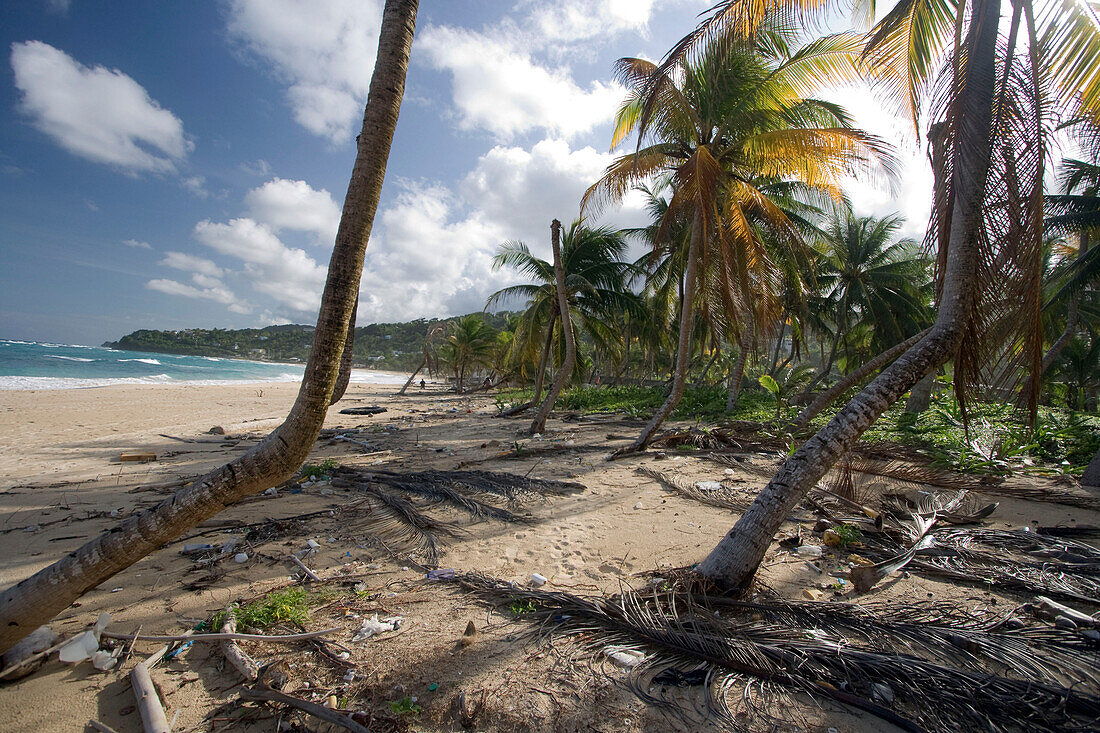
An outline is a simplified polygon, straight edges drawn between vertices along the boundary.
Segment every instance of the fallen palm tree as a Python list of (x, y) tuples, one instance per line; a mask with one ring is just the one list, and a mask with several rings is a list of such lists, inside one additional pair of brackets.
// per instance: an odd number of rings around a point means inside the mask
[(1053, 628), (1039, 632), (1004, 630), (1001, 617), (982, 621), (930, 605), (867, 609), (845, 604), (748, 603), (705, 595), (684, 585), (667, 592), (628, 592), (612, 597), (587, 597), (522, 587), (481, 575), (465, 574), (454, 578), (463, 589), (494, 605), (505, 607), (519, 602), (534, 610), (517, 618), (536, 623), (545, 637), (568, 635), (592, 650), (627, 649), (637, 656), (625, 682), (644, 701), (688, 715), (681, 692), (669, 693), (674, 684), (702, 686), (697, 712), (740, 729), (745, 727), (745, 715), (787, 727), (798, 722), (794, 701), (803, 696), (861, 710), (909, 731), (1001, 730), (1058, 731), (1091, 729), (1100, 719), (1097, 671), (1082, 637)]

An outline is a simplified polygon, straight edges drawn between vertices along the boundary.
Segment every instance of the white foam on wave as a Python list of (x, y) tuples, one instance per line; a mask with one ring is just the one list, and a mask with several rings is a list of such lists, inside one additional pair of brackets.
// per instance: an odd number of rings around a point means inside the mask
[(71, 357), (67, 356), (47, 354), (42, 356), (45, 358), (49, 358), (65, 360), (79, 362), (91, 362), (96, 361), (95, 359), (75, 357)]
[(164, 384), (177, 383), (168, 374), (160, 374), (146, 377), (110, 378), (86, 378), (22, 376), (0, 376), (0, 390), (49, 390), (93, 388), (121, 384)]
[(407, 379), (407, 375), (388, 373), (380, 373), (367, 370), (353, 369), (350, 382), (354, 383), (367, 384), (380, 384), (384, 385), (395, 384), (403, 384)]
[(134, 359), (120, 359), (119, 362), (138, 362), (153, 365), (162, 365), (162, 363), (155, 359), (139, 358)]

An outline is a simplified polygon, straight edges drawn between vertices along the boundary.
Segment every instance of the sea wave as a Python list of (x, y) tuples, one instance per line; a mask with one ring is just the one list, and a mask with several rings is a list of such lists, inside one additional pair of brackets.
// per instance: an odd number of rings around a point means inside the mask
[(167, 384), (178, 383), (165, 373), (146, 377), (90, 378), (12, 376), (0, 376), (0, 390), (12, 390), (16, 391), (43, 390), (79, 389), (109, 386), (119, 384)]
[(162, 365), (162, 363), (156, 359), (136, 358), (138, 359), (120, 359), (119, 362), (139, 362), (152, 365)]
[(47, 354), (42, 356), (45, 358), (48, 358), (65, 360), (79, 362), (90, 362), (97, 361), (94, 359), (57, 355)]

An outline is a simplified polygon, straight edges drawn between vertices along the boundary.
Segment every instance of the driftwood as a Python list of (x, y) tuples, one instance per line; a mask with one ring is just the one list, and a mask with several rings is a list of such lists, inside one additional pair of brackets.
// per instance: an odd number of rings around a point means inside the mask
[(356, 415), (373, 415), (388, 412), (387, 408), (376, 406), (365, 406), (363, 407), (346, 408), (339, 411), (339, 414)]
[(337, 711), (272, 689), (259, 686), (255, 687), (242, 689), (240, 693), (241, 698), (246, 700), (269, 701), (291, 706), (308, 714), (330, 723), (340, 726), (355, 733), (373, 733), (369, 729)]
[(89, 726), (101, 733), (117, 733), (114, 729), (94, 719), (90, 719), (88, 723)]
[(294, 554), (289, 555), (289, 559), (303, 571), (308, 578), (314, 581), (321, 582), (322, 580), (315, 572), (308, 567)]
[(62, 641), (40, 652), (34, 654), (7, 668), (0, 672), (0, 679), (4, 679), (15, 672), (33, 663), (66, 645), (71, 641), (85, 632), (80, 633)]
[[(241, 676), (250, 682), (254, 682), (259, 674), (259, 664), (241, 649), (234, 640), (230, 639), (221, 643), (221, 650), (223, 655), (229, 663), (237, 669)], [(225, 619), (221, 628), (221, 633), (234, 634), (236, 630), (235, 606), (231, 605), (226, 611)]]
[(145, 733), (170, 733), (170, 728), (162, 705), (149, 673), (148, 669), (144, 663), (137, 663), (129, 675)]
[(120, 640), (157, 641), (177, 642), (182, 641), (221, 641), (233, 639), (240, 640), (250, 640), (272, 642), (289, 642), (308, 639), (343, 631), (342, 627), (335, 627), (326, 629), (297, 634), (285, 635), (267, 635), (236, 633), (185, 634), (177, 635), (143, 636), (132, 635), (103, 631), (100, 637)]
[(1100, 627), (1100, 620), (1085, 613), (1040, 595), (1035, 598), (1034, 604), (1029, 604), (1036, 615), (1049, 620), (1053, 620), (1060, 616), (1064, 616), (1074, 622), (1077, 626)]

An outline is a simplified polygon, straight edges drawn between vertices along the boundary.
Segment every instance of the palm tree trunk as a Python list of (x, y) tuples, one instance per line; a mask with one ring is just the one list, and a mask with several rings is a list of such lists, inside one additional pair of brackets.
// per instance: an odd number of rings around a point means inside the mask
[(712, 357), (698, 378), (694, 383), (696, 387), (704, 384), (708, 373), (718, 359), (721, 353), (720, 348), (716, 348)]
[(786, 317), (784, 317), (781, 323), (781, 327), (776, 340), (775, 348), (768, 374), (774, 376), (778, 367), (780, 353), (786, 331), (787, 325)]
[(693, 327), (695, 294), (697, 282), (697, 268), (704, 237), (702, 212), (696, 211), (693, 218), (692, 231), (683, 283), (677, 355), (671, 387), (668, 397), (637, 438), (631, 445), (612, 454), (612, 458), (640, 451), (649, 443), (655, 433), (682, 398), (685, 388), (687, 370), (691, 355), (691, 339)]
[(936, 371), (932, 371), (925, 375), (912, 389), (909, 397), (904, 408), (904, 413), (913, 416), (910, 419), (926, 411), (930, 404), (931, 395), (933, 391), (936, 379)]
[(996, 48), (1000, 0), (977, 0), (965, 44), (966, 63), (961, 92), (966, 113), (957, 116), (957, 135), (954, 156), (954, 200), (942, 290), (936, 322), (927, 335), (878, 376), (825, 426), (788, 459), (735, 525), (696, 569), (725, 588), (745, 587), (753, 577), (781, 523), (825, 473), (892, 404), (926, 374), (956, 354), (975, 300), (979, 233), (991, 154), (991, 128), (996, 66)]
[(791, 404), (801, 404), (809, 400), (813, 391), (820, 382), (827, 377), (833, 366), (841, 337), (840, 326), (838, 321), (836, 336), (835, 335), (828, 355), (823, 362), (820, 370), (799, 394), (792, 398)]
[(790, 424), (787, 429), (792, 432), (801, 431), (822, 411), (831, 404), (841, 395), (865, 377), (890, 363), (917, 343), (928, 333), (928, 329), (894, 346), (878, 355), (847, 375), (837, 383), (817, 396), (812, 403), (801, 412)]
[(524, 412), (540, 402), (544, 383), (544, 377), (548, 364), (553, 342), (553, 329), (558, 317), (556, 308), (547, 327), (547, 331), (535, 379), (534, 395), (531, 400), (503, 411), (498, 416), (503, 417), (510, 417)]
[(408, 388), (414, 380), (416, 375), (423, 369), (427, 362), (427, 357), (423, 357), (422, 360), (416, 369), (412, 373), (401, 389), (397, 394), (400, 396), (405, 394)]
[(377, 58), (358, 144), (358, 151), (328, 272), (311, 353), (296, 401), (286, 420), (255, 447), (237, 459), (205, 475), (171, 497), (133, 517), (0, 594), (0, 650), (5, 650), (61, 611), (84, 593), (238, 500), (283, 481), (300, 467), (319, 435), (339, 369), (348, 324), (356, 301), (364, 256), (381, 191), (388, 155), (399, 113), (415, 24), (418, 0), (387, 0), (383, 15)]
[[(1075, 293), (1072, 297), (1067, 310), (1067, 323), (1064, 330), (1051, 346), (1042, 359), (1040, 367), (1039, 378), (1043, 376), (1076, 334), (1079, 320), (1079, 295)], [(1015, 406), (1020, 409), (1026, 409), (1029, 395), (1032, 389), (1032, 375), (1028, 375), (1023, 384)], [(1079, 250), (1076, 258), (1078, 262), (1085, 256), (1090, 245), (1088, 231), (1082, 231), (1079, 236)]]
[(357, 295), (348, 326), (337, 379), (330, 402), (331, 406), (343, 397), (350, 382), (353, 358), (354, 334), (358, 304), (358, 295)]
[(743, 379), (749, 353), (749, 340), (746, 333), (742, 334), (739, 345), (739, 356), (732, 373), (731, 373), (726, 406), (726, 412), (730, 412), (735, 409)]
[(551, 224), (552, 245), (558, 306), (565, 345), (565, 356), (559, 373), (531, 425), (528, 432), (532, 434), (544, 432), (545, 422), (565, 384), (572, 375), (576, 362), (576, 347), (571, 318), (569, 310), (560, 242), (561, 223), (555, 218)]

